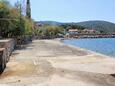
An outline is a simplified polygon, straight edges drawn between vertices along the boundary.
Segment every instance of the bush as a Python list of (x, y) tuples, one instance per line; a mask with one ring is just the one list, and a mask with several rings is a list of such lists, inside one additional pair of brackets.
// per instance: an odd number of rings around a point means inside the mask
[(46, 25), (48, 26), (44, 26), (37, 29), (36, 34), (39, 36), (37, 37), (44, 38), (48, 38), (46, 39), (52, 38), (56, 38), (60, 36), (60, 34), (63, 34), (64, 30), (62, 27), (56, 26), (52, 26)]

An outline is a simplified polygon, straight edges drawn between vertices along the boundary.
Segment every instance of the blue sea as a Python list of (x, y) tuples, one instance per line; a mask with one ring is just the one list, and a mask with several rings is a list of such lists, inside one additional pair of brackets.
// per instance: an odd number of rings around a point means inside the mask
[(94, 51), (100, 53), (110, 56), (115, 57), (115, 38), (100, 38), (96, 39), (79, 39), (65, 40), (64, 41), (65, 44), (68, 44), (83, 48)]

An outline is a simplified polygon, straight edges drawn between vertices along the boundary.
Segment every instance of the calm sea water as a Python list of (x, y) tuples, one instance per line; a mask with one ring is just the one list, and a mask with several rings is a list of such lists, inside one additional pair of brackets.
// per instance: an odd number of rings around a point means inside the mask
[(82, 39), (68, 40), (64, 40), (65, 45), (66, 44), (69, 44), (83, 48), (87, 49), (100, 53), (110, 56), (115, 57), (115, 38), (100, 38), (98, 39)]

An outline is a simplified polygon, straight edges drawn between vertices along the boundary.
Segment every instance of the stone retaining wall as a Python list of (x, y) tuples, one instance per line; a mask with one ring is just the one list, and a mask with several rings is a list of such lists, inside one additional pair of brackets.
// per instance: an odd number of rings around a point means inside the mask
[(20, 46), (26, 44), (30, 42), (32, 42), (32, 36), (19, 36), (21, 37), (17, 37), (10, 39), (6, 39), (0, 40), (0, 72), (1, 74), (4, 70), (8, 61), (9, 61), (10, 57), (11, 54), (15, 47), (16, 46)]
[(9, 61), (10, 57), (11, 54), (14, 49), (15, 45), (16, 45), (16, 41), (13, 39), (3, 39), (5, 40), (0, 40), (0, 72), (1, 74), (4, 70), (8, 61)]
[(5, 57), (7, 60), (8, 63), (9, 59), (9, 58), (11, 54), (15, 47), (16, 43), (17, 42), (13, 39), (3, 39), (5, 40), (0, 40), (0, 48), (5, 48), (5, 56), (7, 57)]

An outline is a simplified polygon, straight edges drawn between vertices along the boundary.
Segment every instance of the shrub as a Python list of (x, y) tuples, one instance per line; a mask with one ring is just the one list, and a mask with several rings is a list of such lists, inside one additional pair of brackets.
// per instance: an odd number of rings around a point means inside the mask
[(38, 32), (36, 34), (41, 38), (56, 38), (60, 36), (60, 34), (63, 34), (64, 30), (62, 27), (56, 26), (52, 26), (46, 25), (48, 26), (45, 26), (38, 28), (36, 32)]

